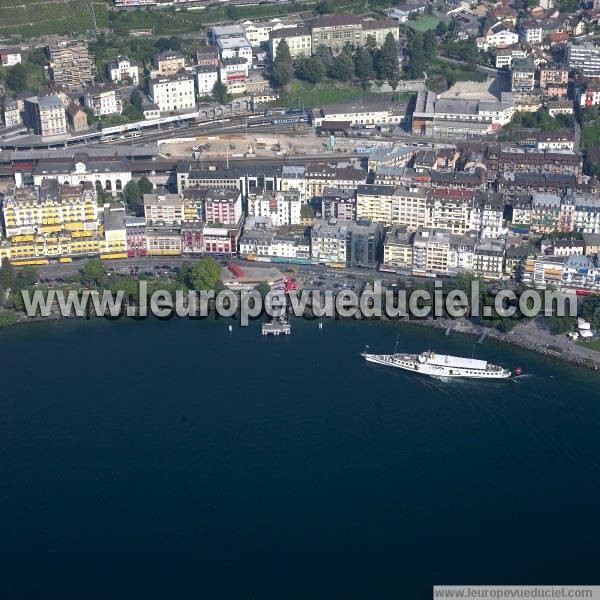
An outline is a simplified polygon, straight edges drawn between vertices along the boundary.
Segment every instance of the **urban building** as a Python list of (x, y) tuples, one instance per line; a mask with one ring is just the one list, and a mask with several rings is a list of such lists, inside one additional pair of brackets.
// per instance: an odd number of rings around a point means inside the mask
[(540, 66), (540, 87), (545, 89), (551, 86), (558, 86), (562, 87), (567, 85), (569, 80), (569, 71), (567, 67), (556, 63), (547, 63)]
[(86, 130), (89, 126), (86, 112), (83, 109), (80, 105), (73, 102), (71, 102), (68, 106), (66, 110), (67, 121), (74, 132), (78, 132)]
[(158, 105), (159, 109), (163, 112), (178, 111), (195, 108), (196, 104), (194, 78), (193, 74), (185, 72), (181, 72), (176, 74), (168, 76), (161, 76), (150, 79), (149, 90), (152, 101)]
[(373, 128), (377, 126), (388, 125), (399, 125), (405, 117), (406, 111), (405, 105), (396, 104), (388, 102), (370, 102), (366, 104), (357, 104), (349, 102), (331, 104), (323, 107), (314, 119), (314, 127), (326, 130), (332, 126), (342, 124), (343, 128), (358, 127)]
[(123, 104), (119, 88), (113, 83), (108, 83), (88, 87), (85, 91), (84, 96), (84, 102), (86, 107), (92, 110), (93, 114), (98, 117), (118, 114), (122, 114)]
[(542, 43), (544, 35), (542, 23), (534, 20), (529, 19), (522, 22), (520, 30), (521, 40), (524, 42), (531, 45), (537, 45)]
[(154, 55), (153, 60), (156, 70), (152, 74), (155, 78), (156, 76), (165, 77), (175, 75), (185, 68), (185, 58), (181, 52), (169, 50)]
[(504, 274), (504, 260), (505, 246), (503, 240), (493, 240), (482, 240), (477, 243), (474, 248), (473, 259), (473, 273), (487, 280), (494, 280), (501, 279)]
[(245, 61), (251, 67), (253, 58), (251, 45), (245, 36), (219, 37), (216, 42), (220, 59), (223, 60), (234, 58)]
[(119, 55), (115, 60), (107, 65), (107, 70), (110, 80), (115, 83), (119, 83), (125, 81), (131, 82), (131, 84), (135, 86), (139, 85), (139, 67), (136, 61), (134, 61), (125, 56)]
[(208, 96), (212, 94), (214, 86), (219, 80), (219, 71), (216, 66), (212, 65), (207, 66), (203, 66), (195, 68), (198, 94), (199, 97)]
[(127, 253), (129, 257), (135, 257), (146, 256), (148, 252), (146, 236), (146, 222), (145, 217), (125, 216), (125, 223)]
[(412, 269), (413, 259), (413, 251), (412, 240), (414, 233), (408, 230), (405, 226), (399, 225), (394, 225), (387, 234), (384, 241), (382, 269), (391, 271)]
[(239, 241), (239, 254), (251, 260), (257, 257), (266, 257), (278, 259), (286, 259), (293, 262), (309, 263), (311, 250), (310, 239), (301, 234), (287, 233), (286, 234), (268, 229), (256, 230), (245, 231), (242, 235)]
[(515, 111), (513, 94), (509, 92), (496, 93), (492, 91), (493, 79), (485, 82), (458, 82), (445, 92), (439, 94), (425, 89), (418, 92), (412, 119), (412, 130), (415, 135), (420, 135), (467, 139), (483, 137), (496, 132), (502, 126), (510, 122)]
[(514, 93), (529, 93), (535, 88), (535, 67), (532, 60), (527, 58), (523, 59), (517, 59), (513, 60), (511, 70), (511, 91)]
[(357, 217), (356, 210), (356, 201), (355, 194), (352, 190), (348, 190), (336, 188), (325, 188), (321, 198), (321, 214), (323, 220), (328, 221), (335, 219), (346, 221), (355, 221)]
[(93, 80), (93, 62), (86, 42), (82, 40), (61, 40), (51, 43), (48, 47), (48, 52), (50, 60), (50, 70), (53, 79), (56, 84), (64, 86), (69, 89), (83, 86), (89, 83)]
[(277, 31), (284, 29), (295, 29), (298, 27), (297, 23), (288, 21), (276, 17), (269, 20), (260, 22), (248, 20), (241, 24), (245, 35), (253, 48), (257, 48), (269, 42), (271, 33)]
[(4, 123), (5, 127), (12, 127), (21, 124), (22, 120), (18, 102), (15, 100), (11, 100), (5, 97), (3, 111), (3, 115)]
[(229, 94), (242, 94), (246, 92), (246, 87), (249, 71), (249, 66), (246, 60), (237, 57), (225, 58), (220, 62), (219, 73), (219, 79), (227, 88)]
[(7, 48), (3, 49), (0, 49), (0, 66), (5, 67), (13, 66), (22, 62), (21, 50), (17, 48)]
[(581, 43), (570, 42), (567, 44), (566, 59), (569, 69), (580, 73), (586, 77), (595, 78), (600, 77), (600, 47), (596, 46), (592, 41), (585, 41)]
[(388, 33), (392, 34), (395, 39), (399, 40), (399, 32), (398, 23), (390, 19), (380, 20), (363, 18), (349, 14), (340, 15), (326, 15), (313, 20), (310, 26), (312, 37), (312, 48), (315, 49), (322, 45), (331, 49), (333, 53), (339, 53), (347, 42), (356, 47), (364, 46), (369, 37), (374, 41), (376, 46), (381, 47)]
[(67, 125), (65, 109), (63, 104), (57, 96), (45, 96), (40, 98), (36, 97), (32, 97), (25, 100), (24, 104), (25, 110), (24, 114), (26, 126), (35, 134), (44, 137), (51, 137), (63, 135), (67, 134)]
[(277, 57), (277, 49), (282, 40), (285, 40), (289, 48), (291, 57), (295, 59), (312, 55), (312, 37), (309, 27), (301, 27), (292, 28), (284, 28), (275, 30), (270, 33), (268, 41), (269, 45), (269, 55), (272, 61)]
[(237, 227), (242, 217), (242, 198), (239, 190), (229, 189), (210, 189), (205, 191), (204, 200), (204, 214), (205, 222), (211, 224), (217, 224)]
[(362, 221), (357, 222), (341, 221), (333, 219), (329, 221), (317, 220), (311, 229), (311, 258), (320, 264), (337, 265), (373, 266), (379, 261), (382, 231), (381, 226)]
[(219, 63), (219, 55), (218, 51), (215, 47), (211, 46), (204, 46), (196, 49), (196, 64), (201, 67), (217, 67)]
[(34, 185), (41, 186), (45, 180), (56, 180), (60, 183), (76, 186), (82, 183), (90, 183), (95, 189), (99, 187), (115, 196), (121, 193), (126, 184), (132, 179), (131, 164), (126, 160), (116, 157), (111, 157), (103, 159), (92, 159), (87, 154), (76, 154), (70, 159), (50, 159), (40, 160), (32, 172)]

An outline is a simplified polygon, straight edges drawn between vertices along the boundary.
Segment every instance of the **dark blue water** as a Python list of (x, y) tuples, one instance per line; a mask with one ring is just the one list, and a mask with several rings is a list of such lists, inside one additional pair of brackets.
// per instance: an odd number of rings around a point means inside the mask
[[(292, 337), (263, 339), (256, 325), (228, 334), (225, 322), (166, 321), (48, 323), (2, 332), (0, 340), (0, 392), (0, 598), (236, 598), (430, 598), (433, 583), (510, 584), (582, 584), (599, 582), (600, 375), (559, 364), (486, 339), (477, 355), (512, 368), (520, 364), (528, 375), (515, 382), (440, 382), (364, 363), (357, 353), (367, 344), (383, 353), (393, 350), (395, 327), (379, 323), (327, 322), (321, 332), (315, 323), (295, 322)], [(471, 355), (473, 339), (430, 330), (402, 328), (400, 348), (411, 352), (427, 349)]]

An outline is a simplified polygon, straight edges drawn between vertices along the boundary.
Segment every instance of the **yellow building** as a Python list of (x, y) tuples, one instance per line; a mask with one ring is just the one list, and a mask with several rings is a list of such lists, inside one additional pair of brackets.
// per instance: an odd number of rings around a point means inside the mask
[(405, 226), (394, 225), (386, 236), (384, 243), (384, 253), (382, 269), (388, 270), (405, 269), (411, 269), (413, 260), (412, 236)]
[(126, 252), (125, 209), (122, 203), (106, 204), (103, 210), (97, 206), (95, 189), (89, 184), (78, 186), (61, 185), (56, 180), (48, 180), (39, 187), (23, 187), (12, 190), (4, 200), (3, 214), (7, 240), (2, 245), (0, 256), (7, 256), (13, 263), (41, 259), (58, 259), (62, 257), (97, 255), (101, 253), (114, 254)]
[(91, 184), (86, 184), (81, 187), (62, 185), (55, 180), (47, 180), (39, 187), (18, 187), (8, 192), (4, 199), (3, 206), (3, 215), (6, 235), (9, 239), (14, 235), (55, 233), (64, 229), (71, 231), (94, 231), (98, 229), (98, 220), (96, 196), (95, 190)]

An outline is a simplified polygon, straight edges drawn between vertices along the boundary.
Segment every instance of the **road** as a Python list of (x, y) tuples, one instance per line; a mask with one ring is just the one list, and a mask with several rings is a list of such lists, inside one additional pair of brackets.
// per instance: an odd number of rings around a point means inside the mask
[[(392, 273), (380, 273), (376, 269), (352, 267), (345, 269), (331, 269), (323, 265), (294, 265), (256, 262), (250, 262), (240, 259), (222, 259), (222, 265), (230, 263), (249, 266), (256, 268), (270, 269), (274, 267), (284, 270), (292, 269), (300, 275), (308, 279), (316, 279), (322, 275), (332, 275), (334, 279), (340, 279), (336, 275), (358, 279), (364, 281), (368, 281), (374, 278), (383, 278), (393, 283), (403, 277)], [(185, 263), (195, 262), (199, 258), (179, 256), (175, 257), (143, 257), (115, 260), (105, 262), (106, 267), (117, 272), (129, 273), (133, 269), (137, 268), (143, 271), (150, 271), (162, 269), (163, 267), (172, 268), (180, 267)], [(58, 280), (62, 278), (70, 277), (78, 273), (83, 266), (85, 259), (77, 259), (70, 263), (57, 263), (36, 267), (42, 279)], [(409, 280), (415, 279), (409, 275)]]

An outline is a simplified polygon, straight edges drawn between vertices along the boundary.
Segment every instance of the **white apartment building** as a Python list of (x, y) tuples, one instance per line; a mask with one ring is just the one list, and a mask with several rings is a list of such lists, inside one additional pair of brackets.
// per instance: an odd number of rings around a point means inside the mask
[(488, 48), (504, 48), (511, 46), (519, 41), (519, 36), (515, 31), (508, 29), (502, 29), (497, 31), (490, 31), (485, 37), (485, 42)]
[(198, 95), (200, 97), (211, 95), (215, 84), (219, 81), (219, 73), (218, 69), (212, 66), (207, 66), (203, 67), (197, 67), (195, 70)]
[(280, 181), (280, 187), (281, 191), (297, 191), (299, 195), (301, 203), (305, 204), (309, 200), (307, 193), (306, 169), (304, 166), (288, 165), (284, 165), (282, 168), (282, 175)]
[(589, 41), (577, 45), (571, 42), (568, 43), (567, 48), (566, 58), (569, 69), (580, 71), (586, 77), (600, 77), (600, 47)]
[(291, 57), (294, 59), (301, 57), (307, 57), (312, 55), (312, 36), (309, 28), (301, 26), (294, 28), (284, 28), (273, 31), (269, 34), (269, 55), (271, 60), (275, 60), (277, 53), (277, 49), (280, 43), (285, 40), (289, 48)]
[(258, 22), (249, 20), (245, 21), (241, 24), (245, 35), (252, 47), (260, 47), (262, 43), (266, 44), (269, 40), (269, 34), (273, 31), (277, 31), (283, 29), (294, 28), (298, 26), (294, 23), (290, 23), (278, 18), (274, 18), (267, 21)]
[(306, 238), (297, 236), (284, 236), (270, 230), (262, 231), (248, 231), (244, 233), (240, 239), (239, 246), (240, 255), (245, 256), (260, 256), (276, 258), (283, 258), (292, 260), (299, 259), (306, 260), (310, 258), (310, 240)]
[(249, 64), (243, 59), (235, 57), (222, 60), (219, 69), (219, 80), (227, 87), (229, 94), (243, 94), (246, 90), (246, 86), (249, 70)]
[(523, 49), (518, 46), (512, 46), (514, 47), (498, 48), (496, 52), (495, 63), (495, 68), (500, 69), (506, 67), (511, 67), (513, 60), (518, 59), (526, 58), (526, 53)]
[(182, 72), (174, 75), (154, 78), (150, 80), (150, 95), (154, 103), (156, 103), (161, 111), (177, 111), (181, 110), (192, 109), (196, 107), (194, 75), (186, 72)]
[(541, 23), (535, 22), (531, 22), (527, 21), (522, 25), (521, 32), (521, 40), (529, 44), (534, 45), (541, 44), (543, 40), (543, 29)]
[(221, 60), (236, 58), (243, 60), (250, 66), (252, 65), (252, 47), (246, 36), (240, 37), (219, 37), (217, 41), (217, 47), (219, 51), (219, 56)]
[(268, 219), (269, 224), (273, 227), (279, 227), (299, 225), (302, 204), (299, 192), (293, 191), (263, 192), (257, 193), (251, 193), (248, 197), (248, 216)]
[(408, 187), (397, 187), (392, 198), (392, 222), (404, 226), (410, 231), (415, 231), (419, 228), (425, 226), (427, 222), (427, 202), (425, 190), (419, 188), (415, 186)]
[(22, 62), (21, 51), (20, 49), (12, 48), (5, 49), (0, 49), (0, 66), (13, 66)]
[(95, 116), (104, 116), (108, 115), (121, 114), (123, 106), (120, 91), (115, 84), (100, 84), (102, 85), (92, 86), (86, 89), (84, 95), (84, 103), (86, 107), (92, 110)]
[(473, 272), (481, 276), (485, 279), (492, 280), (501, 279), (504, 272), (504, 257), (505, 249), (504, 242), (500, 240), (482, 240), (475, 245), (473, 257)]
[(321, 108), (321, 116), (314, 118), (314, 125), (318, 128), (322, 126), (323, 122), (344, 122), (353, 127), (359, 125), (369, 127), (375, 127), (379, 125), (395, 125), (400, 124), (405, 115), (404, 110), (400, 107), (395, 107), (389, 103), (373, 103), (366, 105), (358, 105), (350, 103), (337, 103)]
[(109, 77), (112, 82), (118, 83), (128, 78), (134, 86), (139, 85), (139, 67), (137, 63), (125, 56), (118, 56), (115, 61), (109, 63), (107, 68)]
[(5, 127), (12, 127), (18, 125), (22, 122), (21, 115), (19, 109), (18, 102), (14, 100), (5, 99), (3, 112), (4, 118), (4, 123)]

